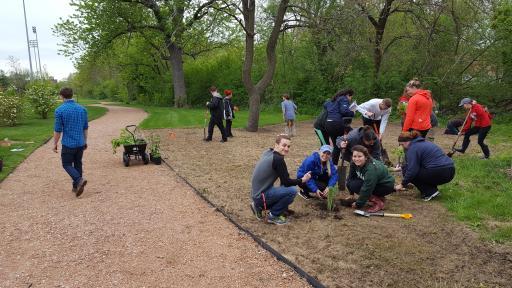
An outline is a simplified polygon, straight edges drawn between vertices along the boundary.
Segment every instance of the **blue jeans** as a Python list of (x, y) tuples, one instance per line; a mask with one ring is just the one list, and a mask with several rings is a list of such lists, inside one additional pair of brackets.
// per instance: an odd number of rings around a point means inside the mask
[(73, 181), (73, 187), (77, 187), (79, 182), (82, 177), (82, 159), (84, 147), (71, 148), (66, 146), (62, 145), (61, 155), (62, 165), (64, 169), (69, 175)]
[[(265, 197), (266, 204), (266, 208), (271, 212), (273, 216), (279, 216), (286, 210), (287, 210), (289, 205), (293, 202), (295, 197), (297, 193), (297, 188), (294, 186), (287, 187), (283, 186), (274, 187), (274, 186), (269, 189), (263, 193)], [(253, 199), (256, 206), (264, 208), (264, 204), (261, 196), (259, 199)]]

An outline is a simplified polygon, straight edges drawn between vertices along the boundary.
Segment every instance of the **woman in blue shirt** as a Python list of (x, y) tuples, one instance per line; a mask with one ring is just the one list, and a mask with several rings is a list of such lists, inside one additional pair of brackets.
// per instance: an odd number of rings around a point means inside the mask
[[(352, 99), (354, 92), (352, 89), (346, 89), (340, 91), (333, 96), (332, 99), (324, 103), (323, 107), (327, 112), (327, 117), (325, 125), (326, 131), (333, 144), (336, 143), (336, 138), (345, 134), (345, 129), (344, 118), (350, 118), (354, 117), (354, 112), (350, 110), (350, 103)], [(333, 151), (332, 160), (335, 166), (336, 164), (337, 166), (340, 155), (340, 149), (335, 144)]]

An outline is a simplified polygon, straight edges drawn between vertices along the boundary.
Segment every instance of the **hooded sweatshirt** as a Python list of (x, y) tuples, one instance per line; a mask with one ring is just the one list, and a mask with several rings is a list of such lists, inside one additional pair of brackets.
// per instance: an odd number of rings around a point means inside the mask
[(428, 141), (421, 137), (417, 137), (411, 141), (406, 153), (407, 165), (403, 167), (404, 175), (402, 182), (404, 186), (411, 182), (417, 175), (421, 169), (432, 169), (450, 167), (454, 166), (453, 160), (446, 155), (440, 147), (433, 143)]
[(464, 127), (462, 129), (463, 133), (470, 129), (471, 125), (474, 120), (474, 126), (477, 127), (483, 127), (481, 128), (487, 127), (491, 125), (491, 121), (490, 114), (486, 111), (484, 109), (480, 104), (472, 104), (472, 105), (469, 116)]
[(415, 93), (410, 99), (408, 103), (406, 112), (406, 116), (403, 127), (403, 131), (408, 131), (410, 128), (421, 131), (431, 129), (431, 124), (430, 120), (433, 104), (433, 103), (430, 91), (418, 89)]
[(330, 158), (326, 165), (329, 165), (329, 169), (322, 166), (320, 155), (318, 151), (315, 151), (303, 161), (297, 172), (297, 179), (302, 178), (307, 172), (311, 171), (311, 178), (306, 183), (306, 184), (310, 190), (316, 192), (318, 189), (316, 182), (320, 176), (326, 173), (330, 172), (328, 184), (328, 187), (334, 187), (336, 184), (338, 179), (338, 175), (336, 167)]
[(395, 180), (393, 176), (389, 174), (388, 168), (381, 162), (374, 159), (369, 158), (364, 166), (360, 167), (352, 162), (350, 165), (349, 181), (352, 179), (359, 179), (363, 180), (363, 184), (359, 193), (359, 196), (356, 202), (357, 208), (362, 208), (366, 203), (375, 190), (376, 186), (383, 186), (394, 187)]
[(359, 127), (361, 128), (351, 130), (347, 135), (337, 137), (336, 142), (336, 146), (340, 147), (342, 141), (348, 141), (347, 146), (345, 152), (342, 156), (346, 161), (350, 161), (352, 156), (352, 148), (356, 145), (361, 145), (367, 148), (372, 158), (381, 161), (382, 157), (381, 147), (380, 142), (378, 138), (375, 139), (373, 145), (368, 146), (364, 144), (363, 137), (364, 131), (364, 127)]
[(207, 105), (210, 111), (211, 116), (214, 118), (219, 119), (223, 119), (223, 108), (224, 108), (222, 96), (217, 92), (216, 91), (212, 93), (212, 97), (210, 101)]

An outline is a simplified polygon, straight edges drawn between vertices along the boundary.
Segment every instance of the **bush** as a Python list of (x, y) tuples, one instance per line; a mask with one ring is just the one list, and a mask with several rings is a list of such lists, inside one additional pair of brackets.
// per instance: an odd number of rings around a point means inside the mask
[(0, 122), (5, 125), (11, 126), (15, 126), (18, 122), (21, 116), (22, 110), (23, 105), (22, 100), (16, 92), (16, 88), (14, 86), (10, 86), (5, 92), (0, 91)]
[(26, 95), (30, 101), (34, 110), (36, 114), (40, 115), (43, 119), (47, 119), (50, 112), (54, 109), (57, 104), (57, 98), (58, 92), (55, 86), (51, 82), (42, 80), (35, 82), (29, 88), (26, 92)]

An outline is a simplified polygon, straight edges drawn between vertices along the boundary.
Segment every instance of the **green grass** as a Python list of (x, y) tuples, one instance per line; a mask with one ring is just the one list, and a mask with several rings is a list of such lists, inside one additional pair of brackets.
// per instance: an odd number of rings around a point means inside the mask
[[(41, 119), (33, 114), (26, 115), (19, 125), (12, 127), (0, 127), (0, 139), (2, 140), (6, 138), (13, 141), (32, 142), (34, 143), (17, 143), (13, 144), (9, 147), (4, 147), (0, 146), (0, 159), (3, 159), (3, 169), (0, 173), (0, 181), (6, 178), (9, 173), (13, 170), (36, 149), (39, 147), (53, 135), (53, 125), (54, 123), (53, 112), (49, 118), (50, 119)], [(107, 109), (101, 107), (87, 106), (89, 119), (90, 120), (98, 118), (106, 113)], [(21, 148), (25, 150), (16, 152), (9, 151), (15, 148)]]
[[(190, 109), (163, 107), (146, 106), (136, 105), (126, 105), (132, 107), (137, 107), (145, 110), (149, 115), (139, 126), (144, 129), (173, 128), (182, 128), (203, 127), (204, 123), (209, 121), (209, 113), (206, 112), (206, 109)], [(268, 125), (283, 123), (281, 111), (264, 111), (260, 113), (259, 125), (260, 127)], [(245, 110), (236, 112), (236, 117), (233, 121), (233, 128), (246, 128), (249, 112)], [(298, 117), (298, 121), (313, 119), (315, 116), (299, 114)]]
[[(491, 149), (491, 160), (480, 160), (476, 154), (457, 154), (454, 158), (456, 165), (456, 177), (451, 183), (442, 188), (447, 193), (443, 193), (442, 201), (458, 220), (465, 222), (480, 232), (483, 238), (498, 242), (512, 242), (512, 190), (512, 182), (505, 169), (512, 169), (512, 156), (511, 147), (512, 133), (508, 131), (510, 126), (506, 124), (494, 124), (487, 142), (499, 144), (495, 150)], [(477, 145), (475, 134), (470, 145)]]

